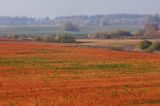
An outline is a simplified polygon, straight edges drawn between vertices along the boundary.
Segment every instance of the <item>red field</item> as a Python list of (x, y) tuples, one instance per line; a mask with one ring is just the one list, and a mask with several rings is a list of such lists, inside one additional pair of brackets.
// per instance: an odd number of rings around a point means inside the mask
[(73, 47), (69, 47), (62, 45), (53, 44), (45, 43), (23, 42), (15, 41), (0, 41), (0, 106), (90, 106), (127, 105), (125, 106), (134, 105), (160, 105), (160, 54), (151, 54), (136, 52), (120, 52), (103, 49), (79, 48)]

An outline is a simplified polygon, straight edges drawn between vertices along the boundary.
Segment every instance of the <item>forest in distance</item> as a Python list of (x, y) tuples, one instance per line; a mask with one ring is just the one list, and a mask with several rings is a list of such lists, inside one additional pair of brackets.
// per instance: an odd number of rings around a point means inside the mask
[(70, 21), (75, 24), (79, 26), (101, 26), (124, 25), (131, 25), (135, 26), (136, 25), (141, 26), (149, 20), (152, 20), (158, 23), (160, 23), (160, 19), (159, 14), (144, 14), (146, 15), (140, 14), (107, 14), (105, 15), (89, 15), (91, 16), (85, 15), (65, 16), (61, 16), (53, 18), (47, 17), (43, 18), (25, 17), (27, 16), (22, 17), (18, 16), (17, 17), (5, 16), (0, 16), (0, 25), (51, 25), (58, 26), (62, 25), (67, 22)]

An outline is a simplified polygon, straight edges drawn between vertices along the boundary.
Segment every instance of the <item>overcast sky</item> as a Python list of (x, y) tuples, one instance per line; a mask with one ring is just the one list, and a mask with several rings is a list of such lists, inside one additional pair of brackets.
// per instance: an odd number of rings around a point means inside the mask
[(0, 16), (23, 16), (40, 17), (44, 17), (48, 16), (53, 18), (57, 16), (79, 15), (85, 15), (102, 14), (106, 14), (125, 13), (130, 13), (135, 14), (133, 13), (142, 14), (149, 14), (160, 13), (160, 0), (0, 0)]

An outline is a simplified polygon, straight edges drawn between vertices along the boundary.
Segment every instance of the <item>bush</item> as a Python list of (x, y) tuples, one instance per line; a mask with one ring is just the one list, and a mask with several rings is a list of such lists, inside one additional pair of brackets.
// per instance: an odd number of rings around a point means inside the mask
[(79, 32), (80, 30), (78, 26), (73, 24), (72, 22), (69, 22), (65, 23), (62, 29), (66, 31), (70, 31)]
[(157, 41), (155, 42), (151, 45), (151, 48), (154, 48), (155, 51), (159, 51), (160, 49), (160, 42)]
[(107, 32), (105, 33), (106, 32), (102, 32), (100, 33), (96, 33), (90, 34), (89, 33), (88, 38), (93, 39), (110, 39), (111, 38), (109, 34)]
[(139, 42), (136, 47), (138, 48), (136, 49), (140, 49), (144, 51), (145, 52), (149, 52), (149, 53), (157, 51), (160, 51), (160, 42), (157, 41), (152, 43), (152, 42), (145, 40), (146, 41)]
[(149, 48), (142, 50), (145, 52), (150, 53), (154, 52), (154, 48), (153, 48), (150, 46)]
[(132, 37), (133, 35), (129, 32), (121, 30), (114, 30), (116, 31), (106, 32), (102, 32), (90, 34), (89, 33), (88, 38), (95, 39), (111, 39), (112, 38), (117, 39), (121, 38)]
[(148, 48), (143, 51), (145, 52), (149, 52), (160, 51), (160, 42), (157, 41), (155, 42)]
[(143, 36), (144, 35), (144, 31), (143, 30), (139, 30), (139, 31), (134, 32), (134, 36), (138, 36), (136, 37)]
[(58, 35), (54, 38), (55, 42), (68, 43), (72, 43), (76, 42), (75, 37), (72, 36), (67, 34), (63, 34), (65, 35)]
[(110, 34), (112, 36), (133, 36), (130, 32), (121, 30), (114, 30), (116, 31), (111, 31)]
[(8, 35), (8, 38), (15, 39), (19, 39), (20, 36), (16, 34), (14, 35)]
[(45, 35), (47, 36), (43, 36), (42, 41), (49, 42), (54, 42), (55, 40), (55, 36), (53, 35)]
[(61, 36), (60, 35), (56, 35), (54, 39), (56, 43), (57, 42), (61, 42)]
[(148, 41), (149, 40), (145, 40), (143, 41), (138, 43), (136, 46), (137, 49), (144, 50), (148, 48), (152, 45), (152, 42)]
[(39, 36), (37, 36), (33, 38), (33, 41), (42, 41), (42, 38)]

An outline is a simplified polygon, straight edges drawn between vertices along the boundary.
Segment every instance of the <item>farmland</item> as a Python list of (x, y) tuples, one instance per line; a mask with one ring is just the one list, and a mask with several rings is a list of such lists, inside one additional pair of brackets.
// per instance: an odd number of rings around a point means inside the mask
[[(121, 50), (134, 51), (135, 47), (137, 43), (143, 41), (142, 39), (78, 39), (75, 41), (80, 42), (75, 44), (77, 46), (85, 47), (89, 47), (104, 48), (117, 49)], [(158, 41), (158, 39), (156, 40), (152, 39), (151, 41)]]
[(5, 41), (0, 41), (0, 106), (67, 106), (85, 106), (120, 105), (160, 105), (160, 55), (155, 53), (156, 54), (137, 52), (130, 52), (114, 51), (101, 48), (85, 48), (68, 46), (64, 44), (46, 43), (39, 42)]
[[(79, 47), (83, 47), (98, 48), (107, 48), (112, 50), (123, 51), (137, 51), (136, 49), (136, 45), (140, 42), (144, 41), (144, 39), (81, 39), (76, 39), (77, 43), (76, 43), (73, 45)], [(153, 42), (160, 41), (160, 39), (145, 39), (146, 40)]]

